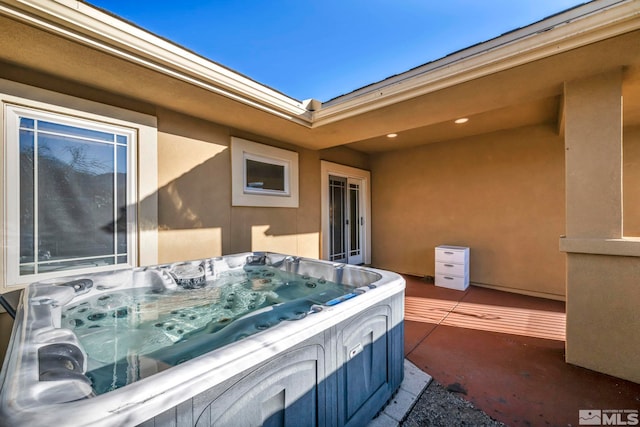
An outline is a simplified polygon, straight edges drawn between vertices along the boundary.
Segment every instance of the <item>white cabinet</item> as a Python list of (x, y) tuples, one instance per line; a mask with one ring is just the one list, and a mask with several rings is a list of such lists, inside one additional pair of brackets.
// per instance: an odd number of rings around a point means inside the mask
[(466, 290), (469, 284), (469, 253), (470, 251), (468, 247), (442, 245), (435, 248), (435, 285), (437, 286), (460, 290)]

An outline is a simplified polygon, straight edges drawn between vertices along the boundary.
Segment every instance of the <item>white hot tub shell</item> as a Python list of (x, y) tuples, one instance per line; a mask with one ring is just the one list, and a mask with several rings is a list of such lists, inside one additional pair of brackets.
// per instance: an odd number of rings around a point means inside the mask
[[(376, 415), (399, 387), (403, 379), (404, 303), (405, 282), (401, 276), (391, 272), (271, 253), (245, 253), (190, 262), (71, 277), (29, 285), (24, 291), (16, 316), (13, 332), (1, 374), (0, 424), (10, 426), (262, 426), (363, 426)], [(293, 282), (281, 283), (272, 294), (276, 299), (202, 335), (185, 333), (171, 346), (140, 355), (129, 355), (124, 348), (127, 377), (125, 383), (106, 391), (96, 391), (96, 380), (87, 372), (96, 363), (72, 328), (65, 327), (83, 302), (107, 299), (125, 289), (149, 290), (162, 295), (190, 295), (191, 289), (203, 293), (215, 291), (232, 276), (258, 274), (267, 270), (298, 276), (310, 287), (321, 286), (327, 281), (343, 286), (346, 292), (318, 300), (314, 295), (298, 297)], [(204, 279), (171, 274), (186, 266), (193, 271), (202, 271)], [(115, 307), (111, 317), (133, 316), (132, 310)], [(278, 302), (277, 295), (285, 291), (293, 295), (288, 302)], [(204, 351), (212, 340), (217, 340), (217, 347)], [(103, 365), (102, 370), (117, 369), (117, 365)]]

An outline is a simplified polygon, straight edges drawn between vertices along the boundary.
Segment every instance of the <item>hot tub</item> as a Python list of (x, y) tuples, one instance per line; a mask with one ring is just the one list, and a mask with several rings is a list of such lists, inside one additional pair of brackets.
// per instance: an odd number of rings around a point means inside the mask
[(20, 426), (105, 425), (206, 426), (362, 426), (372, 419), (397, 389), (403, 378), (403, 327), (404, 281), (400, 275), (385, 271), (271, 253), (246, 253), (209, 259), (59, 279), (29, 285), (23, 294), (1, 374), (0, 415), (1, 425)]

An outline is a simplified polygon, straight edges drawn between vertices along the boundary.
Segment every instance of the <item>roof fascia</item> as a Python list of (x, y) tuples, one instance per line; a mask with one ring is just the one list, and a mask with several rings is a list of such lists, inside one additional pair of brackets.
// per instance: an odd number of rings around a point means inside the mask
[(0, 3), (0, 13), (60, 36), (102, 51), (152, 70), (159, 72), (280, 117), (308, 127), (311, 125), (312, 117), (307, 108), (309, 102), (296, 100), (196, 54), (175, 44), (80, 1), (74, 0), (9, 0)]
[(324, 103), (321, 109), (313, 113), (313, 127), (318, 127), (472, 80), (502, 71), (635, 30), (640, 29), (640, 0), (604, 0), (589, 3), (567, 11), (443, 58)]

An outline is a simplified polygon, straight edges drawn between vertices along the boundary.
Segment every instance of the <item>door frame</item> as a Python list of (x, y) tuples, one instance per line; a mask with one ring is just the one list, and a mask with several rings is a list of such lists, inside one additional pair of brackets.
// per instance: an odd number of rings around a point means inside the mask
[(364, 264), (371, 264), (371, 175), (370, 171), (321, 160), (321, 237), (320, 241), (321, 247), (321, 258), (325, 260), (329, 259), (330, 244), (329, 191), (329, 177), (330, 175), (361, 180), (362, 184), (361, 192), (363, 200), (361, 208), (361, 215), (364, 221), (362, 245), (363, 259)]

